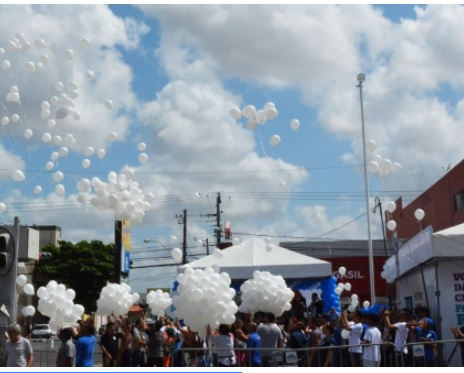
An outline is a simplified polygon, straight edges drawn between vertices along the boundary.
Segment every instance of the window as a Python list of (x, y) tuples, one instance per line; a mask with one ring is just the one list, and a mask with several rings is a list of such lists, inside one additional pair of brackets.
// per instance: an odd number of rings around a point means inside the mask
[(413, 310), (413, 300), (412, 296), (409, 296), (404, 298), (405, 304), (405, 308), (410, 309), (408, 310)]
[(462, 190), (456, 194), (455, 195), (454, 197), (455, 211), (458, 211), (464, 208), (464, 190)]

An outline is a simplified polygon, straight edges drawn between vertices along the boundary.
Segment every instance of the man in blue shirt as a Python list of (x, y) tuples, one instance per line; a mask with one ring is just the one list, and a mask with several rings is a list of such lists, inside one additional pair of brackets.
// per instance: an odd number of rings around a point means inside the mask
[(247, 349), (251, 349), (247, 353), (246, 361), (250, 367), (260, 367), (262, 363), (261, 358), (261, 353), (260, 349), (262, 346), (261, 338), (257, 332), (257, 324), (252, 322), (248, 324), (248, 328), (249, 334), (247, 341)]
[(95, 329), (93, 326), (87, 323), (81, 323), (80, 325), (78, 337), (76, 344), (76, 367), (94, 367), (94, 352), (96, 344)]

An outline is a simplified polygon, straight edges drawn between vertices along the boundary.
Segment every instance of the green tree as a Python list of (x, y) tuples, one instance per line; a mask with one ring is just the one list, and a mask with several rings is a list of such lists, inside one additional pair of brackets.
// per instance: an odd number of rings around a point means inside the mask
[(95, 240), (90, 242), (84, 241), (75, 244), (65, 241), (59, 241), (59, 246), (49, 245), (42, 249), (43, 252), (48, 252), (52, 254), (51, 258), (44, 260), (40, 260), (36, 263), (33, 274), (34, 283), (37, 288), (41, 286), (46, 286), (50, 280), (54, 280), (65, 285), (76, 292), (76, 297), (74, 303), (82, 304), (85, 308), (85, 312), (89, 313), (96, 310), (96, 302), (100, 295), (101, 290), (107, 283), (113, 281), (114, 271), (114, 260), (115, 244), (103, 244), (101, 241)]

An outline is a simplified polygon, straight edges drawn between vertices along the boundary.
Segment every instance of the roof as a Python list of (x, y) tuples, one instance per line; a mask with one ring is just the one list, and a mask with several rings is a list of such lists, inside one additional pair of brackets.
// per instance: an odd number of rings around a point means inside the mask
[(218, 258), (212, 254), (195, 261), (186, 265), (178, 267), (178, 272), (182, 272), (188, 267), (202, 269), (215, 266), (219, 266), (221, 272), (226, 272), (234, 280), (244, 280), (252, 278), (255, 270), (267, 271), (274, 275), (280, 275), (285, 278), (289, 279), (317, 278), (323, 278), (332, 276), (332, 267), (331, 263), (292, 251), (274, 244), (267, 244), (262, 238), (252, 238), (230, 247), (222, 251), (222, 257)]
[[(330, 241), (313, 241), (291, 242), (281, 242), (280, 246), (301, 254), (311, 256), (316, 258), (359, 257), (363, 257), (368, 256), (368, 240), (332, 240)], [(387, 252), (387, 256), (394, 255), (393, 242), (390, 240), (372, 240), (373, 256), (377, 256), (386, 257), (385, 253)]]

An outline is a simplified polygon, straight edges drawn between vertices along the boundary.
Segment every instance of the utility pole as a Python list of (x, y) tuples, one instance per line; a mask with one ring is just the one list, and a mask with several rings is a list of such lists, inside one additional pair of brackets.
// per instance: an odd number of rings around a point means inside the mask
[(210, 239), (206, 238), (206, 255), (207, 255), (211, 254), (209, 252), (209, 240)]
[(122, 221), (116, 220), (115, 223), (115, 241), (114, 266), (114, 274), (113, 283), (117, 284), (121, 284), (121, 277), (122, 255)]
[(188, 210), (184, 209), (182, 214), (178, 215), (176, 213), (175, 217), (178, 218), (178, 224), (183, 224), (183, 234), (182, 253), (182, 263), (183, 265), (187, 263), (188, 262), (187, 257), (187, 211)]
[(219, 248), (221, 244), (221, 225), (220, 227), (221, 221), (221, 215), (220, 217), (221, 212), (220, 210), (221, 198), (220, 193), (218, 193), (216, 203), (216, 246)]

